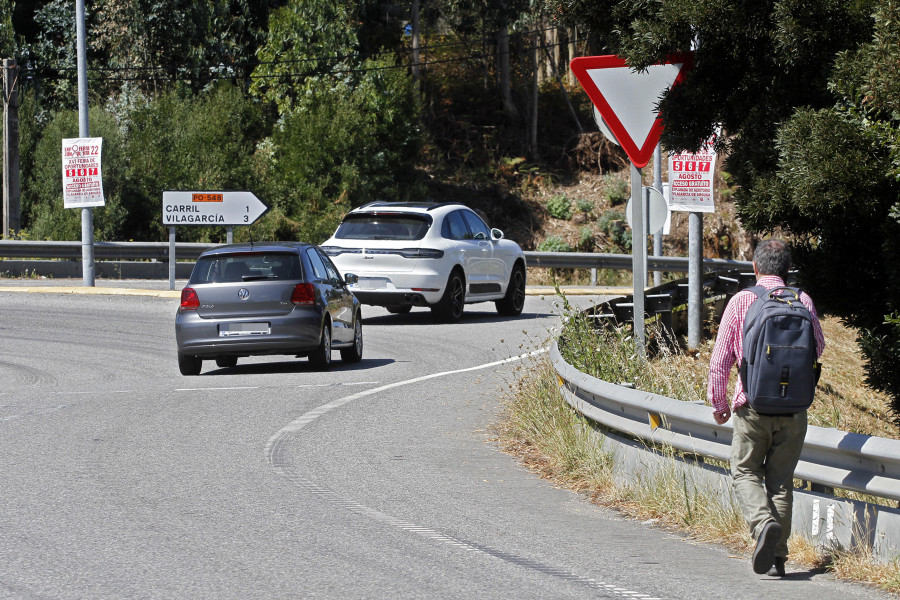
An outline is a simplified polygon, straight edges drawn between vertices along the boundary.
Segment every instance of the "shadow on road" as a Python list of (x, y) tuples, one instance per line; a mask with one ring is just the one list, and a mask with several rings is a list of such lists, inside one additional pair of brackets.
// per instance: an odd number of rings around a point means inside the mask
[(392, 359), (368, 359), (364, 358), (358, 363), (345, 363), (337, 358), (335, 358), (330, 369), (324, 371), (314, 368), (304, 357), (292, 360), (242, 364), (229, 368), (217, 368), (213, 370), (201, 373), (201, 376), (244, 375), (257, 374), (322, 373), (358, 371), (378, 368), (396, 362)]
[(367, 317), (363, 308), (363, 323), (373, 325), (462, 325), (474, 323), (498, 323), (540, 319), (548, 317), (551, 313), (523, 313), (516, 317), (503, 316), (496, 313), (488, 312), (466, 311), (458, 323), (448, 324), (439, 322), (435, 320), (430, 310), (415, 310), (406, 314), (392, 314)]

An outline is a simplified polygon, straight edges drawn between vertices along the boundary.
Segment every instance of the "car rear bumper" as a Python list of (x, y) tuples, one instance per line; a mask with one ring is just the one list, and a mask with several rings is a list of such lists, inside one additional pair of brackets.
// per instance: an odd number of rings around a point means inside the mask
[(433, 304), (438, 300), (429, 302), (423, 293), (415, 292), (393, 291), (379, 291), (353, 290), (354, 295), (364, 304), (382, 306), (396, 306), (401, 305), (426, 306)]
[[(176, 320), (176, 340), (179, 353), (202, 357), (210, 357), (231, 355), (303, 354), (318, 347), (321, 337), (322, 316), (311, 312), (292, 315), (289, 319), (285, 317), (243, 319), (237, 320), (203, 319), (195, 314), (180, 313)], [(245, 322), (268, 323), (268, 333), (262, 334), (224, 336), (220, 334), (220, 325)]]

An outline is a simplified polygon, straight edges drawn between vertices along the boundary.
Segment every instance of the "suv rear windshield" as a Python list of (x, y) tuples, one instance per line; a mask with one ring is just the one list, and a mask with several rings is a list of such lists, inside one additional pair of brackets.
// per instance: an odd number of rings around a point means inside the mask
[(302, 278), (301, 268), (299, 258), (296, 254), (288, 253), (262, 252), (250, 252), (246, 253), (215, 255), (202, 257), (198, 260), (192, 272), (189, 285), (223, 282), (236, 282), (260, 280), (293, 280)]
[(362, 213), (346, 215), (334, 236), (339, 239), (377, 240), (419, 240), (423, 238), (431, 224), (430, 216), (401, 213)]

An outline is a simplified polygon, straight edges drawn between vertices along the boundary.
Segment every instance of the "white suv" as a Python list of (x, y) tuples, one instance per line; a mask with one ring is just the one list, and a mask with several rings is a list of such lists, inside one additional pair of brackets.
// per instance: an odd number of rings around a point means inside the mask
[(502, 231), (489, 228), (477, 213), (460, 203), (401, 203), (375, 202), (353, 210), (345, 216), (333, 236), (320, 246), (344, 275), (354, 274), (359, 280), (349, 288), (363, 304), (386, 306), (391, 313), (406, 313), (414, 306), (429, 306), (435, 317), (444, 322), (455, 322), (461, 318), (465, 303), (494, 301), (499, 314), (515, 316), (522, 312), (525, 298), (526, 266), (524, 254), (516, 242), (504, 239)]

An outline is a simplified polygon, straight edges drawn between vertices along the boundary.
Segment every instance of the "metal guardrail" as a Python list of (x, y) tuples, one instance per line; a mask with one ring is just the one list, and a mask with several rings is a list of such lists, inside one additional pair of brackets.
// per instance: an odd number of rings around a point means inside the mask
[[(556, 342), (549, 356), (560, 381), (562, 394), (572, 407), (587, 418), (608, 428), (648, 442), (667, 444), (681, 451), (728, 462), (733, 428), (730, 422), (723, 425), (715, 424), (709, 407), (703, 404), (682, 401), (600, 380), (577, 370), (563, 359)], [(825, 428), (809, 426), (800, 461), (795, 472), (795, 477), (830, 488), (846, 489), (900, 501), (900, 441)]]
[[(82, 242), (61, 241), (0, 240), (0, 257), (14, 258), (63, 259), (82, 259)], [(94, 257), (100, 259), (125, 259), (129, 260), (142, 259), (169, 259), (169, 242), (94, 242)], [(176, 243), (176, 259), (196, 260), (202, 252), (217, 244), (187, 243)]]
[[(629, 254), (555, 252), (542, 252), (528, 251), (524, 253), (528, 267), (557, 268), (591, 268), (621, 270), (632, 270), (632, 258)], [(82, 243), (75, 241), (46, 241), (0, 240), (0, 257), (10, 258), (57, 259), (80, 260), (82, 256)], [(168, 260), (170, 246), (169, 242), (94, 242), (94, 255), (96, 259), (119, 260)], [(688, 259), (683, 257), (652, 257), (648, 258), (648, 269), (669, 272), (688, 272)], [(205, 250), (218, 244), (188, 243), (175, 243), (175, 255), (177, 260), (195, 260)], [(747, 262), (715, 259), (707, 259), (703, 261), (704, 269), (717, 272), (751, 268), (751, 263)]]

